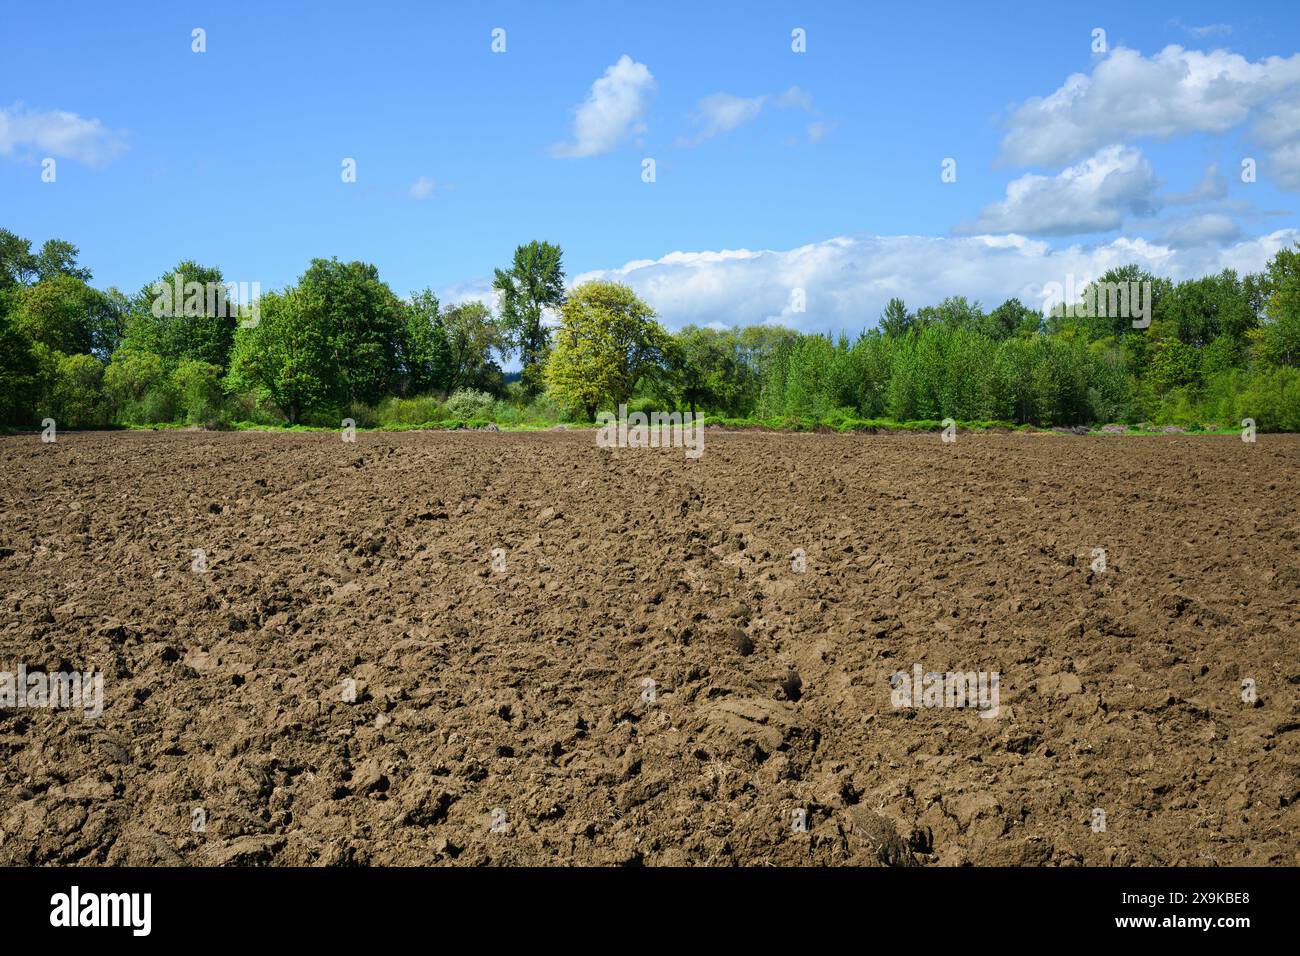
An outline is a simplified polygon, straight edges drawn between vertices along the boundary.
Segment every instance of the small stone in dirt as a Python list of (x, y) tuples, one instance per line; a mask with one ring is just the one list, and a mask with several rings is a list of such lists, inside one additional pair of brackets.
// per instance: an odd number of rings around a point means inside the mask
[(780, 687), (788, 700), (793, 701), (798, 701), (802, 695), (802, 680), (799, 674), (792, 670), (780, 681)]
[(738, 627), (734, 627), (729, 630), (728, 635), (729, 641), (735, 650), (742, 656), (748, 656), (752, 654), (755, 648), (752, 638), (742, 629)]
[(907, 842), (903, 840), (893, 822), (887, 818), (862, 805), (854, 805), (845, 812), (856, 851), (855, 861), (884, 866), (917, 866)]

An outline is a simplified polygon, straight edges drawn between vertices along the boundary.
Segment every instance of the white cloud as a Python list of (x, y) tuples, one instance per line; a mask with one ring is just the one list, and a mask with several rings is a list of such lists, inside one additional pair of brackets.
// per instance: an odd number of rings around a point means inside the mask
[(1300, 53), (1287, 57), (1270, 57), (1253, 62), (1225, 50), (1202, 52), (1171, 45), (1149, 59), (1133, 49), (1117, 48), (1095, 66), (1091, 75), (1073, 74), (1053, 94), (1028, 100), (1012, 112), (1002, 147), (1002, 159), (1018, 165), (1055, 165), (1075, 161), (1106, 145), (1142, 137), (1165, 139), (1196, 132), (1223, 133), (1245, 122), (1272, 98), (1300, 84)]
[[(1045, 242), (1014, 235), (949, 238), (910, 236), (866, 236), (840, 237), (786, 251), (733, 250), (672, 253), (656, 260), (639, 260), (617, 268), (594, 271), (574, 277), (573, 284), (600, 278), (627, 283), (655, 309), (670, 329), (684, 325), (778, 323), (808, 331), (857, 331), (874, 325), (890, 297), (902, 297), (911, 308), (936, 303), (948, 295), (964, 295), (991, 308), (1012, 295), (1034, 308), (1042, 306), (1044, 285), (1074, 276), (1077, 284), (1098, 276), (1112, 267), (1134, 262), (1158, 275), (1179, 279), (1197, 277), (1230, 268), (1243, 272), (1259, 271), (1278, 249), (1300, 240), (1300, 230), (1286, 229), (1224, 247), (1197, 246), (1182, 248), (1141, 239), (1120, 238), (1102, 244), (1054, 249)], [(791, 290), (805, 289), (807, 311), (791, 312)]]
[(1201, 38), (1212, 36), (1225, 36), (1231, 34), (1233, 30), (1231, 25), (1224, 23), (1214, 23), (1201, 26), (1186, 25), (1175, 19), (1170, 24), (1189, 34)]
[(463, 281), (439, 290), (437, 294), (442, 307), (446, 308), (474, 301), (481, 302), (489, 308), (495, 310), (498, 304), (500, 296), (493, 288), (493, 280), (490, 276)]
[(1113, 230), (1121, 226), (1126, 216), (1148, 214), (1154, 207), (1153, 198), (1159, 183), (1150, 165), (1136, 148), (1115, 145), (1105, 148), (1077, 165), (1068, 167), (1054, 177), (1029, 174), (1008, 183), (1004, 200), (985, 207), (975, 221), (958, 227), (960, 233), (992, 232), (1037, 235), (1065, 235)]
[(705, 97), (698, 102), (696, 120), (704, 127), (693, 141), (698, 143), (715, 135), (720, 132), (728, 132), (755, 119), (762, 109), (766, 96), (760, 96), (749, 98), (738, 97), (731, 94), (720, 92)]
[(557, 144), (551, 150), (553, 156), (567, 158), (587, 157), (609, 152), (632, 133), (643, 129), (642, 120), (655, 86), (655, 80), (646, 65), (634, 61), (625, 54), (593, 83), (586, 100), (575, 109), (573, 142)]
[(1221, 244), (1234, 241), (1239, 238), (1241, 231), (1235, 220), (1223, 213), (1206, 213), (1169, 225), (1160, 238), (1163, 243), (1174, 246), (1187, 246), (1214, 243)]
[[(810, 94), (795, 85), (781, 94), (763, 95), (746, 98), (723, 92), (714, 93), (699, 100), (692, 119), (699, 130), (693, 137), (680, 137), (674, 144), (680, 146), (695, 146), (720, 133), (730, 132), (756, 119), (769, 102), (776, 107), (799, 109), (810, 113), (814, 112)], [(825, 123), (812, 123), (809, 128), (809, 137), (812, 142), (820, 141), (829, 129)]]
[(432, 178), (424, 176), (420, 176), (410, 188), (409, 193), (410, 198), (420, 201), (433, 199), (438, 192), (438, 184)]
[(784, 108), (796, 108), (808, 112), (813, 112), (813, 105), (811, 96), (808, 92), (797, 86), (793, 86), (774, 98), (775, 105)]
[(1270, 155), (1268, 164), (1266, 168), (1270, 175), (1276, 179), (1280, 187), (1289, 191), (1300, 192), (1300, 138), (1298, 140), (1274, 150)]
[(110, 131), (97, 119), (88, 119), (67, 111), (55, 110), (42, 112), (24, 110), (20, 103), (5, 109), (0, 109), (0, 155), (8, 157), (27, 150), (46, 156), (71, 159), (93, 166), (100, 166), (117, 156), (125, 147), (121, 135)]

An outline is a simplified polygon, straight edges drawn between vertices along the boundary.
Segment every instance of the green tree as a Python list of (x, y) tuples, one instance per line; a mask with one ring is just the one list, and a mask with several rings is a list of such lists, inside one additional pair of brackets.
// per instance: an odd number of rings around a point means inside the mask
[(1300, 364), (1300, 243), (1295, 248), (1279, 250), (1267, 266), (1266, 271), (1268, 295), (1266, 307), (1267, 322), (1252, 334), (1256, 354), (1263, 364), (1274, 366), (1295, 366)]
[(405, 324), (402, 303), (381, 279), (375, 266), (356, 261), (347, 263), (315, 258), (298, 283), (298, 299), (307, 325), (313, 326), (323, 338), (332, 360), (327, 379), (330, 393), (339, 402), (350, 406), (360, 402), (374, 405), (385, 395), (396, 379), (399, 368), (399, 347)]
[(35, 409), (40, 393), (39, 367), (32, 340), (15, 325), (8, 316), (0, 314), (0, 423), (15, 425), (29, 425), (35, 420)]
[(94, 290), (94, 298), (90, 305), (89, 323), (90, 329), (91, 352), (106, 363), (122, 343), (131, 314), (132, 301), (114, 286), (104, 291)]
[(31, 241), (21, 237), (7, 229), (0, 229), (0, 290), (28, 284), (36, 280), (38, 273), (38, 266), (36, 258), (31, 251)]
[(70, 242), (57, 239), (49, 239), (43, 245), (34, 258), (34, 268), (39, 281), (46, 281), (59, 276), (65, 276), (80, 280), (84, 283), (89, 283), (92, 277), (91, 270), (77, 266), (79, 249)]
[(90, 351), (93, 344), (94, 312), (101, 297), (79, 278), (63, 275), (56, 275), (25, 288), (19, 297), (15, 317), (15, 324), (34, 341), (56, 351), (68, 354), (85, 353)]
[(444, 311), (441, 316), (443, 329), (446, 337), (448, 354), (446, 379), (442, 387), (446, 396), (462, 388), (499, 390), (500, 369), (491, 358), (492, 351), (502, 348), (502, 331), (487, 306), (478, 301), (467, 301)]
[(401, 367), (404, 381), (403, 394), (408, 395), (424, 393), (439, 389), (446, 391), (451, 371), (451, 350), (437, 295), (428, 289), (412, 295), (406, 306), (405, 332), (402, 340)]
[(128, 424), (153, 424), (173, 421), (176, 414), (176, 399), (163, 359), (152, 352), (125, 349), (115, 352), (104, 374), (103, 385), (109, 408), (114, 420)]
[(672, 347), (666, 354), (671, 373), (669, 392), (675, 392), (694, 415), (700, 407), (723, 410), (728, 415), (738, 414), (738, 408), (747, 390), (747, 380), (752, 373), (737, 356), (734, 332), (688, 326), (672, 336)]
[(903, 300), (896, 297), (889, 300), (879, 322), (879, 327), (887, 337), (898, 338), (908, 333), (913, 326), (914, 318), (909, 313)]
[(986, 316), (981, 328), (984, 333), (997, 342), (1009, 337), (1033, 335), (1039, 332), (1042, 322), (1041, 313), (1022, 304), (1018, 298), (1009, 298)]
[(121, 337), (121, 347), (135, 351), (146, 351), (160, 356), (169, 369), (187, 360), (196, 360), (226, 368), (239, 319), (234, 303), (227, 300), (222, 270), (185, 260), (140, 291), (135, 297)]
[(48, 405), (48, 412), (61, 426), (79, 428), (102, 427), (108, 419), (103, 390), (104, 366), (97, 358), (88, 354), (58, 355), (53, 387)]
[(608, 282), (590, 282), (573, 290), (562, 308), (562, 322), (545, 368), (545, 382), (551, 395), (562, 404), (585, 413), (590, 421), (603, 401), (615, 406), (628, 400), (638, 381), (647, 376), (666, 372), (666, 355), (670, 348), (668, 335), (655, 319), (655, 313), (625, 285)]
[(272, 401), (292, 424), (301, 423), (306, 414), (331, 408), (336, 395), (334, 384), (337, 379), (335, 356), (327, 330), (321, 321), (319, 303), (314, 303), (299, 289), (290, 289), (283, 293), (267, 293), (261, 299), (260, 320), (256, 326), (239, 328), (227, 380), (233, 389), (254, 389), (260, 398)]
[(542, 369), (549, 340), (549, 330), (543, 322), (544, 308), (559, 308), (564, 303), (564, 274), (561, 248), (548, 242), (533, 241), (516, 248), (510, 269), (496, 269), (492, 288), (500, 294), (499, 308), (506, 347), (513, 353), (518, 352), (522, 368), (521, 378), (527, 395), (535, 395), (542, 387)]
[(170, 378), (171, 388), (176, 396), (180, 415), (188, 424), (212, 424), (220, 418), (223, 392), (222, 385), (223, 369), (213, 364), (191, 359), (180, 363), (172, 372)]

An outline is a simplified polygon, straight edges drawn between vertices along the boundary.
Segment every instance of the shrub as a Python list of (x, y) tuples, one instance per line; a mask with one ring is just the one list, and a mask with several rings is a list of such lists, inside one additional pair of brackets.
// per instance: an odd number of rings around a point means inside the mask
[(375, 409), (374, 416), (380, 427), (401, 426), (416, 426), (445, 421), (448, 415), (441, 402), (432, 396), (418, 396), (404, 399), (390, 397), (382, 401)]
[(152, 353), (132, 350), (116, 352), (104, 375), (104, 389), (115, 419), (121, 423), (139, 425), (173, 422), (178, 412), (176, 395), (161, 357)]
[(86, 428), (101, 427), (109, 421), (103, 391), (104, 365), (90, 354), (59, 355), (51, 396), (50, 412), (60, 426)]
[(222, 389), (221, 385), (222, 371), (220, 367), (197, 359), (189, 359), (181, 362), (172, 373), (170, 383), (177, 400), (178, 411), (183, 420), (190, 424), (216, 424), (222, 419)]
[(448, 417), (463, 421), (486, 421), (490, 419), (494, 410), (495, 401), (491, 395), (482, 391), (471, 389), (458, 389), (445, 401), (445, 412)]

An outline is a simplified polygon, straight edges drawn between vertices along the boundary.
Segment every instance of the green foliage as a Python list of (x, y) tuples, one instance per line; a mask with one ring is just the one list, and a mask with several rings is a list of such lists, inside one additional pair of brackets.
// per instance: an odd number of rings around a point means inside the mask
[(374, 418), (379, 427), (408, 426), (417, 426), (446, 420), (448, 415), (441, 402), (431, 396), (419, 396), (408, 398), (388, 397), (374, 409)]
[(427, 289), (413, 295), (406, 308), (405, 333), (402, 341), (401, 365), (404, 376), (401, 394), (418, 394), (446, 387), (451, 377), (451, 348), (437, 297), (431, 290)]
[(378, 403), (395, 383), (399, 367), (399, 346), (405, 327), (405, 317), (401, 303), (385, 283), (380, 280), (375, 266), (355, 261), (347, 263), (317, 258), (300, 279), (296, 292), (303, 326), (310, 327), (331, 359), (320, 370), (327, 397), (339, 404)]
[(534, 395), (542, 388), (542, 371), (549, 342), (549, 330), (543, 322), (543, 309), (560, 307), (565, 300), (562, 249), (548, 242), (533, 241), (516, 248), (510, 269), (495, 271), (493, 289), (500, 294), (501, 326), (504, 346), (510, 352), (518, 352), (522, 367), (521, 381), (528, 396)]
[(270, 400), (280, 409), (290, 424), (302, 423), (305, 414), (326, 408), (335, 392), (338, 374), (326, 332), (319, 320), (320, 315), (300, 290), (290, 290), (282, 294), (268, 293), (261, 300), (259, 321), (255, 326), (239, 329), (232, 355), (228, 383), (233, 390), (253, 389), (260, 400)]
[(65, 275), (55, 275), (26, 288), (19, 298), (14, 320), (17, 327), (34, 341), (56, 351), (72, 354), (90, 351), (93, 343), (93, 314), (99, 296), (79, 278)]
[(58, 355), (47, 413), (62, 427), (81, 428), (103, 427), (108, 420), (103, 391), (105, 368), (99, 360), (90, 354)]
[(184, 361), (196, 360), (226, 368), (239, 319), (235, 303), (227, 300), (222, 271), (186, 260), (139, 292), (130, 306), (121, 338), (121, 347), (134, 351), (146, 351), (160, 356), (169, 369)]
[(1213, 425), (1234, 431), (1245, 418), (1253, 419), (1259, 431), (1300, 431), (1300, 369), (1285, 366), (1254, 371), (1232, 369), (1209, 376), (1202, 387), (1190, 386), (1172, 390), (1150, 416), (1153, 423), (1193, 428)]
[(41, 382), (39, 361), (32, 340), (17, 328), (7, 315), (0, 313), (0, 424), (29, 425), (36, 421), (36, 405), (41, 393)]
[(914, 317), (908, 312), (905, 304), (902, 299), (896, 297), (890, 299), (880, 318), (879, 327), (885, 336), (892, 338), (899, 338), (911, 331), (915, 321)]
[(222, 382), (223, 372), (219, 366), (197, 360), (185, 360), (171, 373), (170, 384), (178, 404), (178, 411), (185, 423), (199, 425), (210, 425), (218, 423), (222, 416), (223, 392)]
[(124, 424), (143, 425), (172, 422), (176, 419), (177, 405), (176, 395), (162, 357), (150, 352), (121, 350), (114, 355), (104, 374), (103, 386), (110, 412), (115, 420)]
[(593, 418), (598, 407), (612, 408), (628, 399), (643, 376), (665, 375), (672, 346), (668, 335), (656, 321), (654, 312), (623, 284), (593, 281), (575, 289), (563, 306), (562, 322), (545, 368), (545, 381), (551, 395), (558, 401)]
[(440, 319), (448, 348), (445, 381), (439, 383), (445, 395), (464, 387), (500, 390), (502, 376), (500, 368), (491, 358), (492, 351), (502, 349), (502, 330), (486, 305), (477, 301), (468, 301), (441, 312)]
[[(928, 426), (941, 420), (1047, 426), (1110, 422), (1233, 426), (1249, 417), (1263, 430), (1300, 428), (1300, 246), (1278, 252), (1260, 275), (1231, 272), (1174, 283), (1130, 265), (1111, 270), (1081, 291), (1077, 301), (1046, 316), (1012, 297), (990, 312), (958, 295), (911, 313), (901, 299), (890, 299), (876, 327), (851, 340), (762, 325), (731, 329), (687, 327), (670, 336), (628, 287), (592, 282), (566, 297), (560, 247), (535, 241), (518, 247), (510, 267), (495, 274), (501, 317), (478, 301), (444, 308), (429, 289), (400, 302), (370, 264), (316, 258), (294, 287), (262, 297), (259, 322), (242, 326), (217, 269), (185, 261), (133, 297), (92, 288), (73, 244), (50, 238), (34, 253), (30, 241), (0, 228), (0, 423), (30, 426), (47, 413), (69, 427), (182, 423), (337, 427), (341, 415), (365, 427), (456, 427), (491, 421), (514, 427), (547, 427), (625, 402), (635, 411), (687, 410), (768, 427), (851, 429)], [(520, 356), (522, 377), (508, 386), (495, 354)], [(553, 342), (543, 316), (559, 306), (562, 322)], [(1150, 308), (1151, 324), (1133, 323)]]
[(1300, 245), (1296, 248), (1280, 250), (1268, 266), (1266, 277), (1267, 301), (1266, 307), (1267, 321), (1254, 337), (1256, 355), (1263, 364), (1273, 366), (1295, 366), (1300, 363)]
[(491, 420), (495, 404), (494, 398), (486, 392), (467, 388), (457, 390), (445, 402), (446, 417), (462, 420)]

